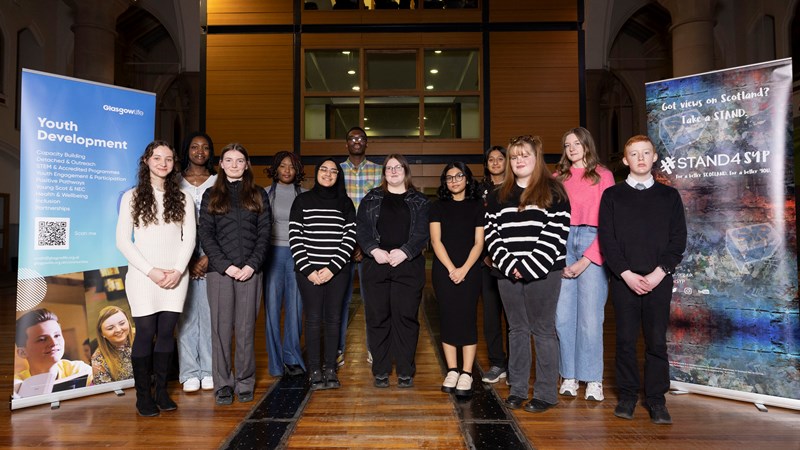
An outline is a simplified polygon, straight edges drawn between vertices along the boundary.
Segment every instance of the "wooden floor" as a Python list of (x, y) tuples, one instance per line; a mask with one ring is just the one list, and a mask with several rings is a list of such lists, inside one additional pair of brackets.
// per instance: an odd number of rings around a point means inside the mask
[[(696, 395), (669, 396), (667, 401), (675, 423), (671, 426), (657, 426), (650, 423), (644, 410), (639, 406), (634, 421), (616, 419), (612, 413), (615, 403), (613, 369), (613, 311), (607, 307), (606, 334), (606, 399), (603, 403), (587, 402), (582, 399), (562, 400), (558, 407), (543, 414), (531, 414), (520, 410), (512, 414), (531, 446), (537, 448), (737, 448), (800, 449), (800, 412), (771, 407), (768, 413), (759, 413), (752, 404)], [(372, 387), (369, 365), (365, 362), (363, 309), (358, 309), (349, 329), (347, 362), (340, 372), (343, 387), (339, 390), (319, 391), (311, 396), (286, 446), (290, 448), (466, 448), (467, 444), (451, 397), (440, 392), (441, 370), (427, 326), (423, 324), (417, 354), (418, 372), (413, 389), (398, 389), (393, 376), (391, 388), (380, 390)], [(141, 418), (135, 414), (133, 390), (120, 398), (110, 393), (62, 402), (59, 410), (39, 406), (11, 412), (7, 409), (0, 410), (0, 447), (30, 447), (216, 448), (225, 443), (254, 405), (236, 403), (225, 407), (215, 406), (211, 392), (184, 394), (176, 381), (171, 388), (179, 409), (156, 418)], [(11, 393), (15, 289), (14, 276), (5, 276), (0, 285), (0, 390)], [(262, 312), (256, 338), (258, 361), (257, 400), (278, 380), (267, 375), (267, 356), (265, 351)], [(495, 387), (502, 398), (508, 395), (508, 387), (499, 382)], [(486, 364), (486, 352), (482, 341), (479, 345), (479, 362)]]

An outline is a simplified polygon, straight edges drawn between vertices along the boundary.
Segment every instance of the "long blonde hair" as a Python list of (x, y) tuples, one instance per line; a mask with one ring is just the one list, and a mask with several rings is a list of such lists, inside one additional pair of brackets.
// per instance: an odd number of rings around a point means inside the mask
[(529, 182), (522, 192), (518, 207), (521, 212), (526, 206), (534, 205), (545, 209), (550, 208), (555, 200), (562, 201), (568, 198), (562, 184), (550, 174), (543, 157), (543, 145), (541, 139), (537, 136), (526, 135), (513, 138), (507, 147), (506, 164), (506, 176), (499, 189), (498, 196), (499, 203), (503, 203), (509, 198), (516, 183), (516, 177), (512, 169), (511, 157), (520, 153), (525, 149), (525, 144), (530, 147), (535, 161), (534, 169)]
[(134, 332), (131, 319), (125, 311), (115, 306), (107, 306), (100, 310), (96, 326), (96, 330), (98, 339), (98, 350), (103, 357), (104, 361), (108, 368), (113, 380), (118, 380), (122, 370), (122, 364), (120, 352), (105, 337), (102, 332), (103, 323), (110, 317), (120, 312), (124, 314), (129, 325), (129, 331), (126, 344), (132, 347), (134, 338)]

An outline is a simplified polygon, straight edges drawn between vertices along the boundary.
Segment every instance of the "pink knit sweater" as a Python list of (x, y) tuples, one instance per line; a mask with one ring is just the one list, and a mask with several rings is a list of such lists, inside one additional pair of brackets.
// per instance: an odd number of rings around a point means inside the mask
[[(571, 215), (570, 226), (587, 225), (597, 227), (600, 202), (603, 191), (615, 183), (612, 173), (607, 169), (601, 166), (597, 166), (596, 171), (600, 176), (599, 182), (593, 185), (590, 181), (582, 178), (585, 172), (584, 168), (570, 168), (571, 177), (564, 182), (571, 206)], [(583, 254), (591, 261), (598, 265), (603, 265), (603, 258), (600, 251), (599, 242), (596, 238)]]

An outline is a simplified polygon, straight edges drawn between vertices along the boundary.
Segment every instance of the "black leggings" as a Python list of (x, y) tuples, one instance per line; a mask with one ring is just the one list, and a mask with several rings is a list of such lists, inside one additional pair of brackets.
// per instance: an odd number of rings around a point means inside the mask
[[(153, 352), (172, 352), (174, 349), (174, 331), (180, 314), (176, 312), (166, 311), (162, 311), (147, 316), (137, 317), (133, 318), (136, 328), (136, 333), (131, 354), (132, 357), (144, 357), (148, 356)], [(155, 337), (155, 345), (152, 344)]]

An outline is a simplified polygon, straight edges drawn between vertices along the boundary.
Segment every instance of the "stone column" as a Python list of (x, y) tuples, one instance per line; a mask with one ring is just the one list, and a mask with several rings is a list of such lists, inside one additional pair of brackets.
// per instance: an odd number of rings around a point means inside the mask
[(132, 4), (129, 0), (75, 0), (70, 2), (75, 13), (75, 20), (72, 29), (74, 36), (74, 77), (110, 84), (114, 84), (116, 24), (116, 18)]
[(717, 0), (658, 0), (664, 7), (671, 13), (672, 23), (670, 30), (672, 37), (673, 76), (677, 77), (710, 71), (715, 69), (714, 64), (714, 40), (713, 29), (715, 24), (714, 11)]

